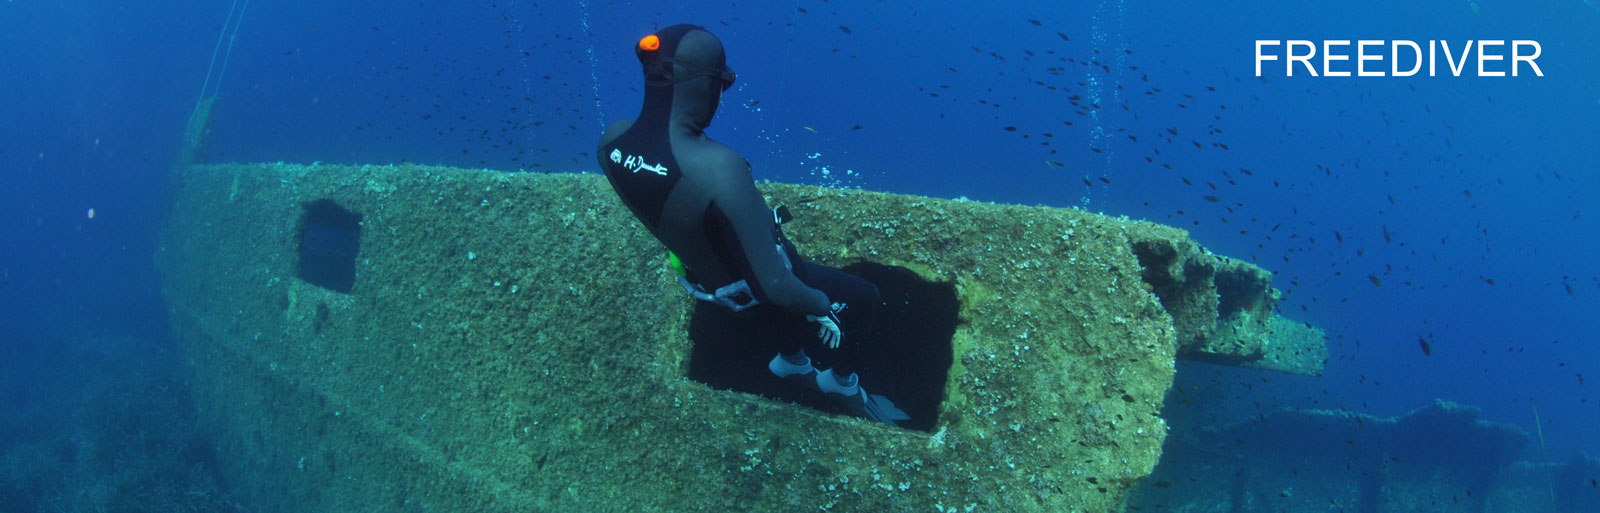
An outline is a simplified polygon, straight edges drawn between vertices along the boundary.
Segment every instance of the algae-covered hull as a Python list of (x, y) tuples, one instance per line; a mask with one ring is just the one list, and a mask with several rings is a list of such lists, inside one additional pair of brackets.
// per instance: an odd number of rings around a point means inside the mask
[(1318, 371), (1325, 354), (1320, 333), (1273, 315), (1277, 294), (1261, 269), (1207, 253), (1178, 229), (1081, 212), (786, 185), (763, 186), (771, 204), (787, 204), (796, 219), (784, 229), (810, 260), (837, 267), (863, 262), (902, 267), (955, 292), (954, 334), (926, 349), (951, 355), (926, 431), (891, 428), (742, 392), (715, 389), (688, 378), (694, 304), (664, 270), (662, 250), (636, 223), (599, 175), (526, 174), (411, 166), (261, 165), (192, 166), (178, 171), (159, 258), (175, 332), (194, 366), (201, 414), (234, 488), (255, 504), (276, 511), (1115, 511), (1132, 486), (1155, 466), (1167, 430), (1158, 413), (1179, 355), (1308, 374)]

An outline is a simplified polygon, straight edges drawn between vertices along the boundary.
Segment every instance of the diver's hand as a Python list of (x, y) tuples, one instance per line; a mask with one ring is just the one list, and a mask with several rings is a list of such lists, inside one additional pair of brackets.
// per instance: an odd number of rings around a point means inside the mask
[(824, 316), (807, 315), (807, 320), (819, 324), (818, 336), (821, 341), (830, 348), (838, 348), (842, 338), (842, 333), (838, 325), (837, 317), (831, 312)]

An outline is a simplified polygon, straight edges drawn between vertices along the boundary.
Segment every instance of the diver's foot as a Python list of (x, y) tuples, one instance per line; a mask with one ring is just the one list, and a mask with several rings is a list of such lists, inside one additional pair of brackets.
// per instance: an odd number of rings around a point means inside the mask
[(781, 378), (795, 380), (808, 384), (814, 384), (813, 377), (817, 372), (812, 365), (811, 361), (805, 354), (803, 350), (791, 355), (778, 354), (768, 363), (769, 370), (775, 375)]
[(838, 376), (833, 369), (827, 369), (818, 374), (817, 379), (817, 383), (818, 388), (827, 393), (845, 396), (850, 396), (857, 395), (860, 391), (858, 375), (854, 372), (847, 376)]
[(899, 409), (888, 399), (880, 395), (868, 394), (859, 384), (859, 376), (853, 373), (846, 377), (837, 377), (830, 368), (817, 374), (816, 381), (818, 388), (848, 408), (858, 416), (891, 426), (898, 426), (898, 421), (909, 420), (909, 415)]

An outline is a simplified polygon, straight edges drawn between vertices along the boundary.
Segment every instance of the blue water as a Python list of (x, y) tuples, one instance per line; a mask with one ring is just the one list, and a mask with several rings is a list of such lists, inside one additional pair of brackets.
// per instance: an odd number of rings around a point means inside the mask
[[(1593, 208), (1600, 189), (1600, 9), (1586, 0), (1357, 2), (1018, 3), (801, 1), (758, 3), (252, 1), (219, 47), (233, 2), (12, 1), (0, 5), (0, 289), (0, 448), (71, 425), (86, 395), (58, 389), (133, 372), (157, 382), (174, 361), (152, 258), (166, 199), (165, 185), (189, 114), (202, 94), (218, 95), (208, 160), (432, 164), (541, 172), (593, 172), (592, 149), (604, 124), (636, 114), (641, 94), (632, 43), (655, 28), (681, 22), (703, 24), (723, 39), (737, 79), (709, 134), (746, 154), (761, 179), (1002, 202), (1075, 207), (1180, 226), (1216, 253), (1248, 259), (1276, 272), (1285, 314), (1328, 330), (1331, 354), (1323, 377), (1305, 378), (1208, 368), (1179, 377), (1180, 387), (1225, 400), (1186, 415), (1226, 422), (1285, 407), (1337, 408), (1393, 416), (1442, 398), (1483, 408), (1483, 418), (1543, 433), (1549, 460), (1600, 453), (1600, 349), (1594, 344), (1600, 323), (1600, 213)], [(1361, 78), (1254, 76), (1255, 39), (1532, 40), (1542, 43), (1541, 76)], [(1548, 458), (1531, 443), (1525, 459)], [(228, 63), (208, 68), (219, 48)]]

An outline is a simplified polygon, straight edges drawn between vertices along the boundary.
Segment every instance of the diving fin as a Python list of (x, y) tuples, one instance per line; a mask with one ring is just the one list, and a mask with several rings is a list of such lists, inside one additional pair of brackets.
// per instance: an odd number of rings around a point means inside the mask
[(898, 421), (909, 420), (909, 415), (895, 406), (892, 401), (881, 395), (867, 393), (859, 384), (858, 375), (853, 374), (847, 378), (848, 385), (840, 384), (831, 369), (818, 373), (816, 380), (818, 388), (825, 392), (852, 411), (857, 416), (898, 428)]

